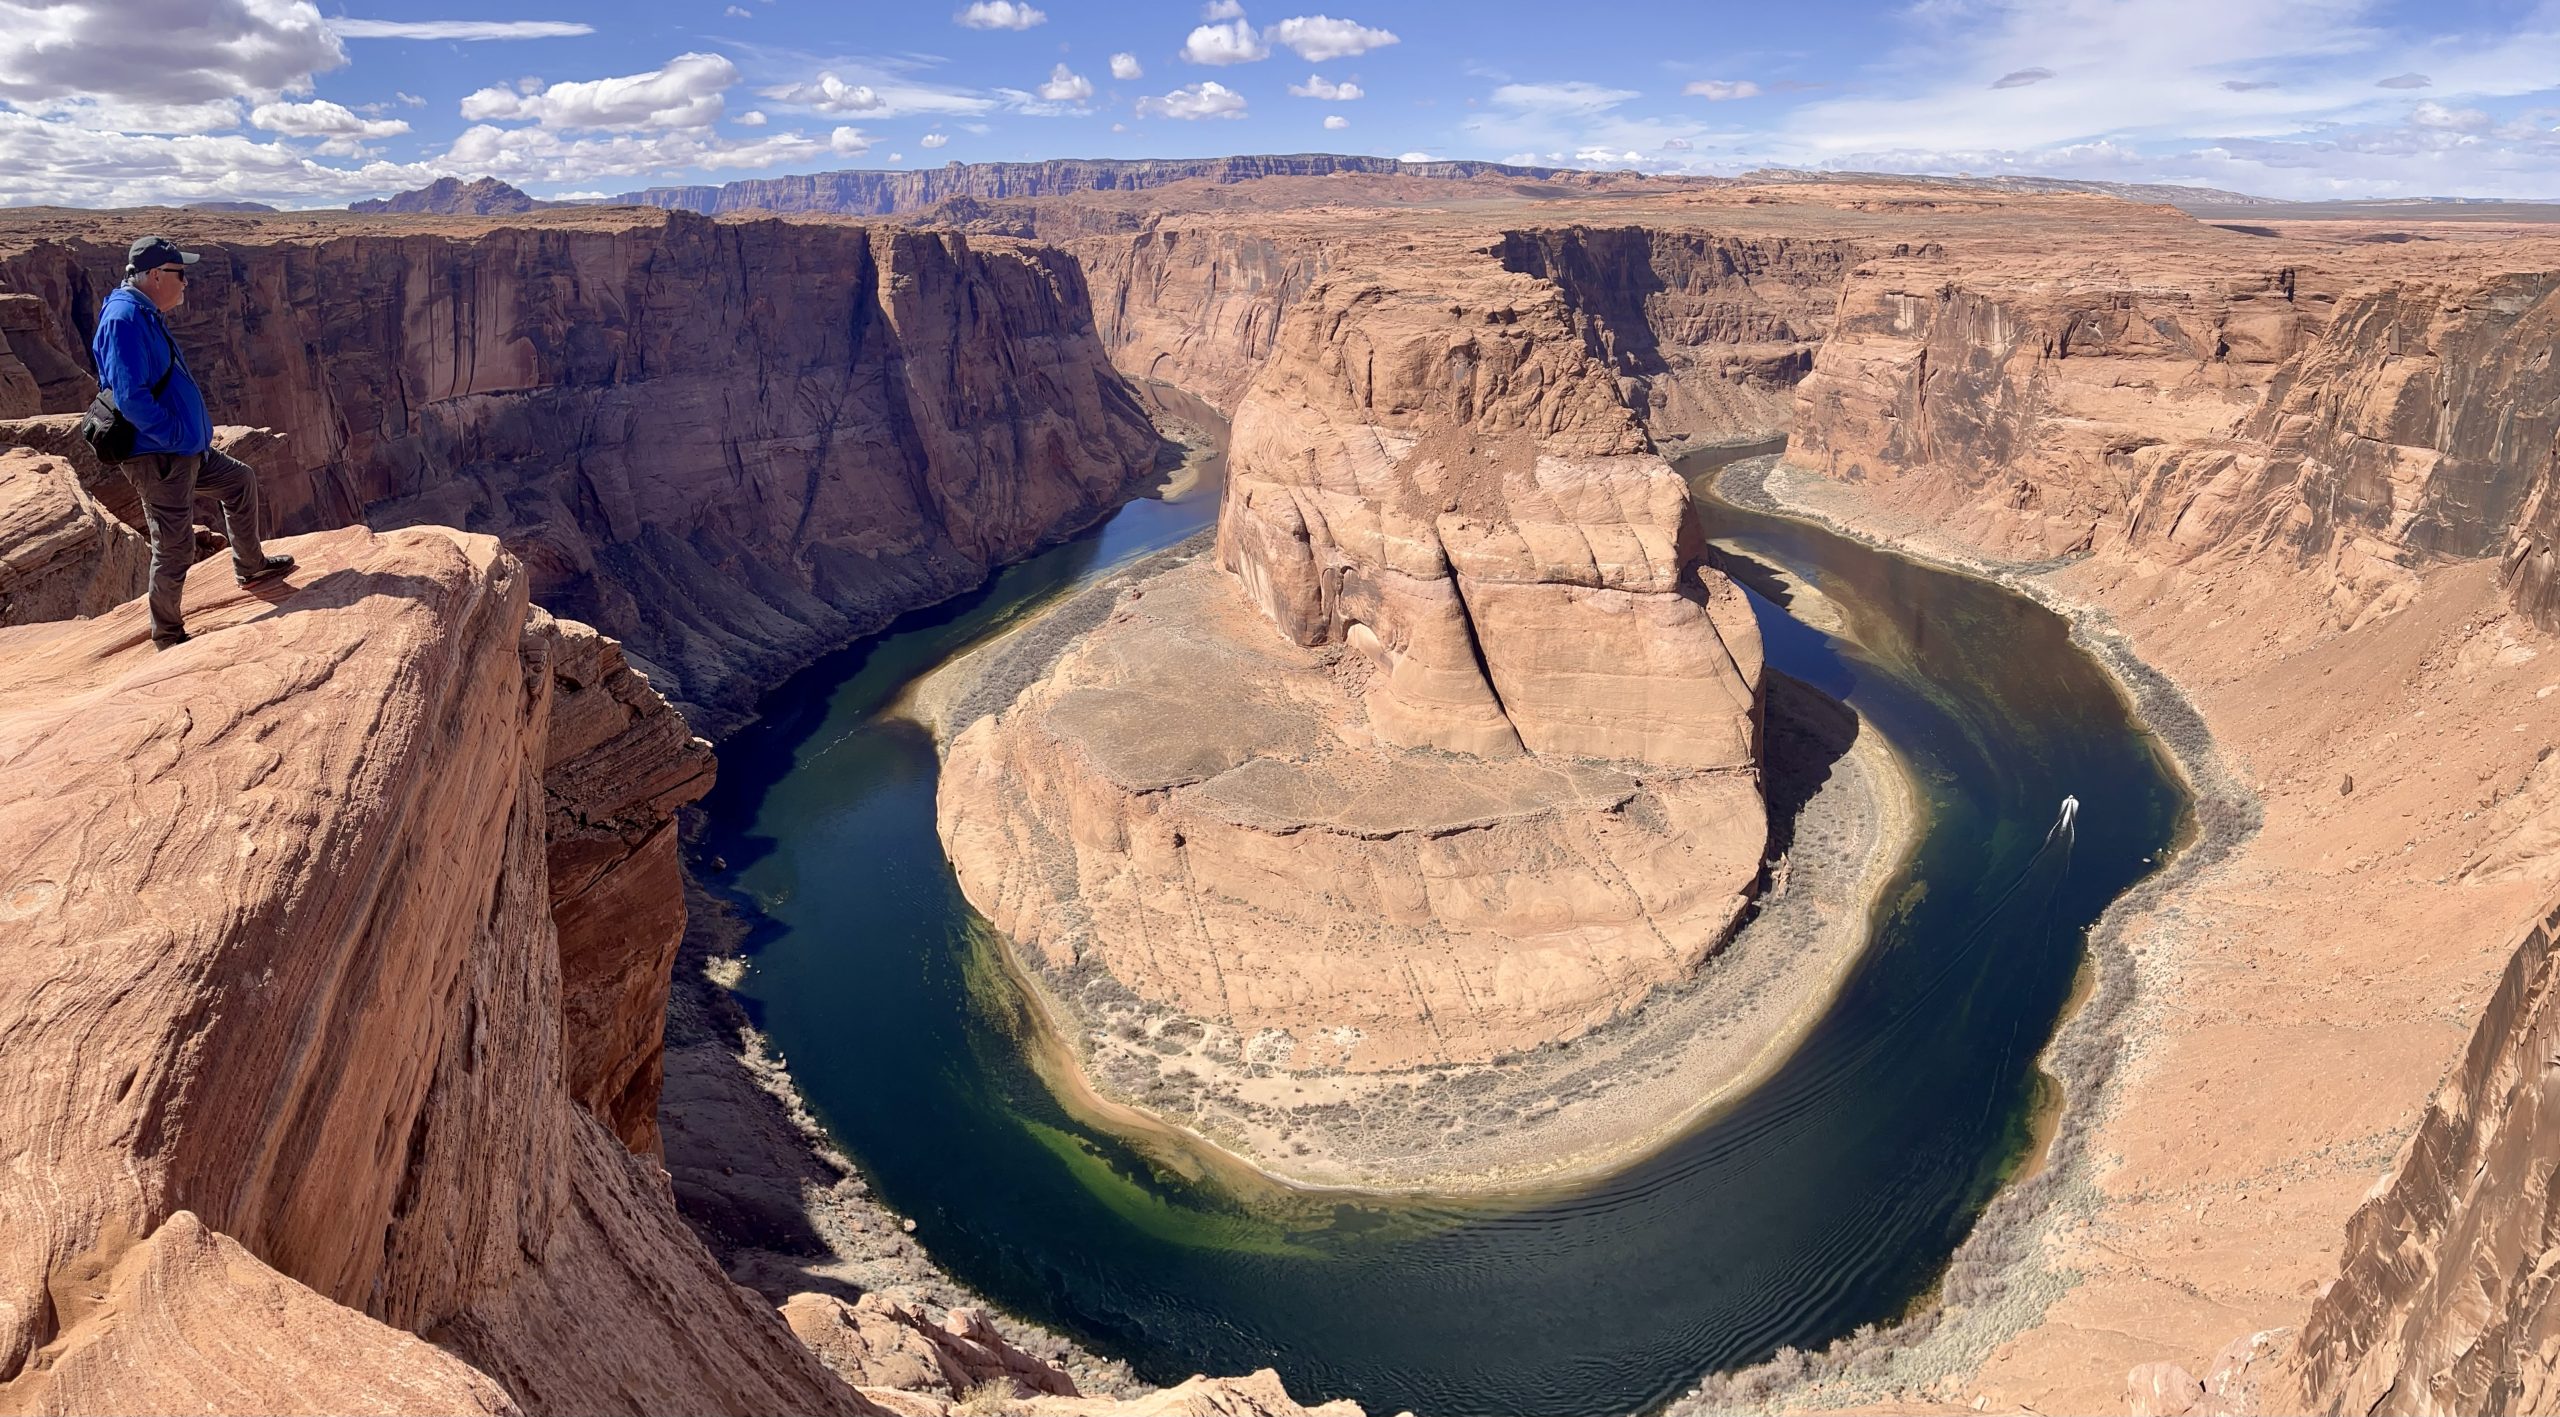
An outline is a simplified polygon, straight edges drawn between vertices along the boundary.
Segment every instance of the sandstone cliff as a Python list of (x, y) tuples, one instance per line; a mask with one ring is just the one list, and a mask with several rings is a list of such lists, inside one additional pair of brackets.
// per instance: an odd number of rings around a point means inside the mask
[(69, 462), (24, 448), (0, 448), (0, 626), (97, 614), (132, 597), (147, 581), (148, 552), (141, 535), (112, 514), (84, 488)]
[(1095, 965), (1142, 998), (1232, 1032), (1251, 1063), (1370, 1071), (1480, 1060), (1582, 1033), (1692, 970), (1726, 935), (1757, 872), (1765, 828), (1756, 777), (1761, 662), (1757, 629), (1738, 589), (1706, 569), (1684, 482), (1655, 454), (1555, 285), (1450, 252), (1428, 271), (1337, 270), (1292, 304), (1235, 416), (1214, 562), (1153, 580), (1000, 716), (973, 723), (950, 745), (940, 827), (964, 888), (987, 916), (1058, 978)]
[(2527, 932), (2500, 978), (2461, 1061), (2428, 1107), (2400, 1156), (2395, 1173), (2349, 1221), (2339, 1276), (2315, 1304), (2283, 1366), (2301, 1410), (2343, 1413), (2549, 1412), (2560, 1400), (2560, 1307), (2552, 1304), (2553, 1199), (2548, 1181), (2554, 1151), (2549, 1131), (2560, 1097), (2560, 909)]
[(1988, 252), (1940, 248), (1872, 261), (1846, 281), (1836, 328), (1798, 389), (1789, 458), (1837, 477), (1901, 479), (1971, 540), (2029, 557), (2105, 544), (2146, 563), (2239, 562), (2280, 555), (2320, 576), (2341, 627), (2408, 602), (2419, 568), (2437, 559), (2507, 555), (2517, 603), (2552, 624), (2551, 453), (2560, 422), (2560, 386), (2534, 353), (2550, 340), (2560, 309), (2531, 249), (2482, 248), (2440, 263), (2423, 278), (2334, 251), (2267, 253), (2199, 239), (2190, 277), (2170, 285), (2090, 253), (2020, 274), (1989, 268)]
[(1445, 179), (1493, 177), (1591, 182), (1591, 175), (1570, 169), (1526, 167), (1478, 161), (1403, 161), (1389, 158), (1330, 154), (1297, 154), (1182, 159), (1090, 160), (1065, 159), (1025, 163), (950, 163), (941, 168), (912, 171), (853, 170), (740, 181), (720, 185), (649, 188), (615, 197), (617, 203), (681, 209), (712, 214), (751, 210), (881, 215), (917, 210), (954, 197), (985, 199), (1038, 198), (1101, 191), (1143, 190), (1189, 180), (1230, 183), (1266, 177), (1380, 174)]
[[(377, 536), (357, 529), (289, 543), (304, 567), (266, 596), (234, 590), (216, 565), (190, 583), (197, 642), (160, 655), (123, 616), (16, 628), (0, 660), (0, 757), (9, 767), (0, 831), (13, 966), (1, 976), (0, 1367), (10, 1406), (36, 1410), (148, 1410), (175, 1403), (289, 1410), (868, 1410), (812, 1360), (766, 1307), (726, 1282), (675, 1216), (662, 1180), (579, 1105), (566, 1005), (621, 965), (562, 957), (546, 860), (545, 773), (560, 676), (595, 656), (580, 634), (528, 616), (524, 573), (491, 539), (423, 529)], [(629, 800), (600, 786), (594, 753), (631, 727), (572, 704), (558, 800)], [(699, 790), (661, 774), (654, 804), (666, 807)], [(626, 693), (628, 718), (672, 717)]]
[(1587, 347), (1622, 380), (1628, 400), (1656, 441), (1692, 436), (1711, 442), (1757, 441), (1786, 431), (1797, 384), (1812, 367), (1814, 353), (1829, 335), (1845, 273), (1861, 253), (1859, 243), (1844, 239), (1758, 238), (1697, 231), (1576, 227), (1506, 231), (1495, 252), (1506, 268), (1554, 282), (1572, 305)]
[(76, 412), (84, 408), (96, 389), (86, 353), (68, 348), (63, 333), (39, 299), (30, 294), (0, 294), (0, 418), (18, 418), (38, 414)]
[[(1114, 505), (1156, 461), (1156, 435), (1095, 342), (1076, 265), (1045, 247), (829, 224), (737, 223), (627, 213), (544, 213), (543, 225), (340, 229), (236, 219), (204, 241), (178, 223), (173, 233), (209, 250), (174, 325), (217, 411), (253, 411), (283, 439), (264, 467), (270, 524), (288, 532), (346, 525), (450, 524), (498, 535), (526, 564), (541, 603), (615, 635), (702, 727), (736, 723), (761, 689), (814, 655), (915, 606), (943, 598)], [(62, 346), (74, 346), (123, 257), (88, 229), (38, 227), (0, 244), (0, 286), (39, 297)]]

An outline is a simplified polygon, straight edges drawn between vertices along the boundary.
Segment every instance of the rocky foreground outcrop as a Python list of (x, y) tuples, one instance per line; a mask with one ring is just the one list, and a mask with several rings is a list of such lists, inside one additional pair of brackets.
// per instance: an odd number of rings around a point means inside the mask
[(675, 1216), (661, 1179), (572, 1095), (564, 1000), (592, 987), (561, 955), (546, 864), (544, 777), (562, 632), (528, 615), (524, 572), (489, 539), (422, 529), (377, 536), (358, 529), (286, 543), (304, 562), (288, 586), (262, 596), (231, 589), (216, 565), (190, 583), (195, 642), (156, 654), (139, 619), (122, 615), (9, 629), (0, 662), (0, 859), (9, 863), (0, 903), (13, 944), (0, 983), (0, 1371), (13, 1408), (132, 1411), (201, 1403), (273, 1410), (864, 1410), (758, 1301), (726, 1282)]
[[(686, 213), (545, 213), (521, 226), (414, 217), (409, 225), (173, 217), (170, 233), (207, 253), (172, 324), (218, 416), (253, 414), (282, 440), (261, 462), (269, 523), (287, 533), (349, 525), (449, 524), (498, 536), (525, 564), (540, 602), (619, 638), (698, 725), (715, 732), (742, 719), (759, 691), (815, 656), (907, 609), (944, 598), (1110, 508), (1157, 465), (1159, 439), (1095, 340), (1076, 264), (1043, 246), (824, 223), (714, 222)], [(27, 221), (0, 228), (0, 286), (40, 304), (50, 349), (75, 349), (122, 262), (122, 241), (90, 224)], [(85, 375), (46, 397), (47, 410), (86, 404)]]
[(1727, 935), (1757, 871), (1766, 828), (1757, 779), (1761, 659), (1756, 625), (1737, 588), (1707, 569), (1685, 484), (1652, 450), (1557, 288), (1479, 259), (1416, 273), (1336, 273), (1296, 302), (1235, 417), (1215, 559), (1151, 582), (1000, 716), (973, 723), (951, 745), (940, 800), (941, 832), (970, 899), (1054, 977), (1097, 967), (1144, 999), (1230, 1031), (1252, 1064), (1373, 1070), (1478, 1060), (1578, 1035), (1688, 972)]
[(672, 812), (709, 786), (710, 754), (606, 638), (529, 607), (526, 576), (491, 538), (423, 528), (375, 534), (359, 528), (281, 542), (303, 563), (294, 576), (254, 593), (231, 588), (218, 561), (190, 580), (194, 641), (154, 651), (137, 607), (0, 632), (0, 1409), (31, 1411), (939, 1413), (1007, 1409), (1123, 1417), (1150, 1413), (1303, 1413), (1270, 1376), (1201, 1381), (1134, 1402), (1082, 1397), (1064, 1372), (1013, 1349), (981, 1319), (945, 1320), (865, 1295), (859, 1321), (836, 1321), (869, 1345), (863, 1362), (803, 1315), (851, 1315), (857, 1306), (816, 1293), (781, 1313), (728, 1280), (677, 1215), (665, 1175), (650, 1159), (673, 937), (683, 926)]

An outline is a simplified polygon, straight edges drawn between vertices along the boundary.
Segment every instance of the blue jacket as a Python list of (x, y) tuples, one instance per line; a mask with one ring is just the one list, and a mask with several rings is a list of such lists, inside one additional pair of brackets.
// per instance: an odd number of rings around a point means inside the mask
[[(211, 424), (202, 394), (177, 351), (161, 315), (150, 299), (128, 284), (113, 291), (102, 307), (91, 350), (100, 383), (113, 391), (119, 407), (137, 429), (134, 453), (201, 454), (210, 448)], [(169, 378), (159, 397), (153, 397), (152, 386), (166, 372)]]

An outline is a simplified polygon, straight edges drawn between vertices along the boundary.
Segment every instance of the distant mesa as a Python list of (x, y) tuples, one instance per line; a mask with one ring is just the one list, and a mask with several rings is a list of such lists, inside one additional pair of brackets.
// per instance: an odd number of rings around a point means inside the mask
[(271, 205), (254, 201), (231, 200), (227, 201), (204, 201), (184, 204), (183, 210), (225, 213), (277, 213), (280, 209)]
[(351, 203), (348, 210), (361, 213), (417, 213), (447, 215), (509, 215), (525, 213), (549, 205), (494, 177), (484, 177), (468, 184), (451, 177), (442, 178), (421, 189), (400, 193), (387, 199), (372, 199)]
[(2221, 189), (2170, 184), (2120, 182), (2017, 175), (1968, 176), (1932, 175), (1857, 171), (1822, 171), (1788, 168), (1758, 168), (1742, 174), (1742, 182), (1761, 184), (1797, 183), (1886, 184), (1901, 186), (1935, 186), (2005, 193), (2033, 194), (2077, 192), (2113, 196), (2127, 200), (2182, 208), (2281, 205), (2276, 199)]
[(1195, 179), (1226, 183), (1276, 176), (1380, 175), (1452, 180), (1495, 178), (1596, 182), (1603, 175), (1575, 169), (1521, 166), (1481, 161), (1414, 161), (1340, 154), (1294, 154), (1185, 159), (1084, 160), (1070, 159), (1025, 163), (951, 164), (917, 171), (848, 170), (706, 185), (649, 188), (612, 199), (621, 204), (679, 208), (713, 215), (741, 210), (887, 215), (909, 213), (962, 196), (984, 201), (1056, 196), (1082, 192), (1147, 189)]

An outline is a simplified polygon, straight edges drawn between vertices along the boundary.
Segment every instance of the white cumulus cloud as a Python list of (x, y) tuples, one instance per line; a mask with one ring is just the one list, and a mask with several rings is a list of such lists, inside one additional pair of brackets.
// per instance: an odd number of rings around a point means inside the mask
[(1394, 33), (1319, 14), (1281, 20), (1264, 32), (1265, 39), (1289, 48), (1311, 63), (1358, 56), (1368, 51), (1401, 42)]
[(850, 127), (839, 127), (833, 130), (829, 140), (829, 148), (839, 156), (859, 156), (868, 152), (873, 145), (873, 140), (857, 129)]
[(2460, 132), (2477, 132), (2490, 126), (2489, 114), (2477, 108), (2455, 108), (2432, 101), (2422, 101), (2411, 112), (2411, 122), (2422, 128)]
[(955, 23), (972, 29), (1021, 31), (1044, 23), (1047, 17), (1044, 11), (1016, 0), (975, 0), (954, 17)]
[(830, 68), (809, 82), (759, 89), (761, 96), (783, 105), (830, 116), (857, 115), (877, 119), (916, 114), (964, 116), (982, 114), (999, 107), (998, 100), (980, 93), (918, 82), (901, 70), (848, 63), (849, 80)]
[(309, 93), (312, 75), (339, 67), (347, 61), (337, 36), (310, 0), (198, 0), (137, 8), (94, 0), (0, 0), (0, 100), (26, 107), (33, 101), (58, 100), (113, 106), (119, 102), (165, 108), (246, 98), (253, 103), (285, 94)]
[(1202, 19), (1214, 22), (1242, 18), (1245, 14), (1245, 7), (1237, 0), (1209, 0), (1202, 6)]
[(768, 123), (767, 115), (758, 110), (751, 110), (737, 114), (732, 121), (741, 126), (752, 127), (763, 127)]
[(584, 23), (547, 21), (425, 21), (411, 22), (339, 18), (328, 20), (329, 27), (343, 38), (463, 41), (500, 41), (583, 36), (595, 33), (592, 26)]
[(920, 140), (921, 146), (927, 149), (938, 149), (946, 145), (949, 140), (948, 135), (941, 133), (926, 133)]
[(490, 86), (462, 99), (461, 116), (476, 121), (530, 120), (551, 128), (695, 128), (715, 123), (724, 113), (724, 91), (739, 80), (738, 68), (723, 55), (690, 53), (678, 56), (660, 69), (637, 75), (551, 84), (525, 92)]
[(829, 146), (795, 131), (743, 140), (722, 139), (714, 130), (697, 128), (573, 137), (545, 127), (503, 128), (485, 124), (466, 129), (446, 153), (427, 162), (431, 175), (494, 176), (520, 185), (542, 182), (590, 182), (604, 178), (661, 177), (692, 171), (749, 170), (820, 160)]
[(1135, 55), (1126, 51), (1112, 54), (1110, 61), (1110, 72), (1115, 80), (1133, 80), (1143, 77), (1143, 69)]
[(1071, 71), (1064, 62), (1055, 65), (1049, 79), (1039, 86), (1038, 93), (1042, 99), (1056, 103), (1081, 103), (1091, 98), (1094, 91), (1092, 83), (1082, 76)]
[(1683, 94), (1702, 97), (1712, 102), (1721, 102), (1756, 97), (1761, 91), (1756, 82), (1745, 80), (1699, 80), (1684, 85)]
[(1182, 87), (1162, 96), (1149, 96), (1139, 100), (1137, 110), (1141, 115), (1190, 120), (1210, 118), (1239, 118), (1246, 112), (1247, 104), (1243, 96), (1213, 81), (1206, 81), (1199, 84)]
[(1351, 101), (1363, 98), (1365, 93), (1356, 82), (1335, 83), (1319, 75), (1311, 74), (1306, 84), (1289, 84), (1288, 91), (1292, 96), (1328, 101)]
[(1209, 65), (1228, 65), (1259, 61), (1268, 57), (1270, 50), (1248, 22), (1239, 18), (1222, 23), (1201, 25), (1191, 31), (1181, 51), (1181, 57), (1191, 63)]
[(1347, 118), (1340, 115), (1327, 115), (1323, 122), (1324, 128), (1331, 131), (1338, 131), (1346, 129), (1350, 126)]
[(403, 120), (369, 120), (341, 105), (324, 99), (308, 102), (276, 102), (259, 105), (250, 111), (250, 123), (256, 128), (295, 137), (347, 137), (380, 139), (407, 133), (411, 126)]

